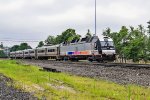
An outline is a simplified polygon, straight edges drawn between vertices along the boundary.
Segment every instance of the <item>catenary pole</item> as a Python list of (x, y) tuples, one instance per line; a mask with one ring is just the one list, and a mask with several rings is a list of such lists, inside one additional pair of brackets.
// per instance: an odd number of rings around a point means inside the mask
[(97, 1), (95, 0), (95, 37), (97, 33), (97, 21), (96, 23), (97, 19), (97, 11), (96, 7), (97, 5), (96, 6)]

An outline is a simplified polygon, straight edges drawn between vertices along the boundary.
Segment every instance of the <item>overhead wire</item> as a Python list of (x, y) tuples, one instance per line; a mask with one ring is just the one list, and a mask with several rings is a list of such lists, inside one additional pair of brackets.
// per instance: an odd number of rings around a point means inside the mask
[(43, 40), (23, 40), (11, 39), (0, 39), (0, 42), (39, 42)]

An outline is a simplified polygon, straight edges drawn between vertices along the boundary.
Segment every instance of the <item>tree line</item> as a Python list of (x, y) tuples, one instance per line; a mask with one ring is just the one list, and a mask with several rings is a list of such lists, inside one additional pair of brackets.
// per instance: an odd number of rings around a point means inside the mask
[(131, 26), (128, 29), (126, 26), (122, 26), (119, 32), (112, 32), (110, 28), (107, 28), (103, 33), (104, 36), (108, 36), (108, 37), (112, 38), (113, 41), (115, 46), (117, 55), (119, 55), (120, 58), (126, 62), (127, 59), (132, 59), (134, 63), (135, 62), (136, 62), (140, 60), (144, 60), (146, 63), (149, 59), (150, 61), (150, 22), (148, 22), (148, 29), (141, 25), (138, 25), (136, 28)]
[(29, 43), (22, 43), (19, 45), (13, 45), (15, 46), (11, 47), (10, 52), (15, 51), (28, 49), (32, 49), (33, 48), (29, 45), (27, 44)]
[(5, 52), (4, 54), (3, 47), (4, 49), (2, 42), (0, 45), (0, 58), (6, 57)]
[[(76, 29), (72, 29), (70, 28), (66, 30), (59, 35), (55, 36), (49, 35), (45, 41), (40, 41), (37, 46), (37, 47), (41, 47), (45, 45), (54, 45), (59, 44), (63, 42), (70, 42), (75, 39), (80, 39), (81, 35), (77, 34), (75, 30)], [(27, 43), (22, 43), (19, 45), (15, 45), (12, 47), (11, 47), (10, 51), (16, 51), (20, 50), (31, 49), (31, 45), (30, 47)], [(92, 36), (90, 31), (89, 29), (86, 35), (87, 36), (91, 37)]]
[[(71, 42), (73, 40), (79, 40), (81, 36), (82, 35), (77, 34), (75, 30), (76, 29), (72, 29), (70, 28), (66, 30), (59, 35), (55, 36), (49, 35), (46, 40), (44, 42), (42, 41), (40, 41), (37, 47), (41, 47), (45, 44), (43, 43), (45, 42), (46, 45), (54, 45), (59, 44), (63, 42)], [(89, 29), (88, 30), (88, 31), (85, 36), (91, 37), (92, 35)]]

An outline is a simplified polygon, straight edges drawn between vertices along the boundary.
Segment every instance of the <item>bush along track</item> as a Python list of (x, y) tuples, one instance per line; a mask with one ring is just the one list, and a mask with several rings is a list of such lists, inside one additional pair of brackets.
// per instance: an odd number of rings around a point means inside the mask
[(38, 67), (29, 65), (27, 65), (11, 60), (1, 60), (0, 63), (0, 73), (1, 73), (15, 81), (14, 82), (14, 87), (18, 88), (19, 89), (23, 89), (23, 90), (34, 94), (36, 97), (49, 100), (58, 100), (62, 99), (67, 100), (65, 99), (74, 100), (102, 100), (100, 99), (109, 100), (134, 100), (132, 99), (141, 100), (149, 100), (150, 98), (150, 89), (145, 87), (141, 87), (133, 85), (121, 85), (106, 81), (102, 80), (95, 79), (70, 75), (71, 74), (48, 72), (44, 71)]

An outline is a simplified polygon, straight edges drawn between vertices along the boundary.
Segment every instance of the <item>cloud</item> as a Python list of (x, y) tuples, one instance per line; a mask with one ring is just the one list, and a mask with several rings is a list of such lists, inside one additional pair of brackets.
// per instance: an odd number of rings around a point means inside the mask
[(3, 13), (7, 13), (15, 11), (21, 8), (23, 3), (23, 1), (19, 1), (15, 2), (11, 2), (5, 3), (7, 2), (1, 2), (0, 5), (0, 13), (2, 14)]
[[(94, 0), (39, 0), (0, 0), (0, 39), (7, 38), (20, 39), (45, 40), (48, 35), (57, 35), (68, 28), (74, 28), (78, 34), (84, 35), (87, 31), (87, 29), (90, 29), (93, 34), (94, 32)], [(105, 28), (110, 27), (113, 31), (117, 31), (122, 25), (131, 26), (129, 25), (136, 26), (140, 24), (146, 25), (146, 22), (149, 20), (150, 16), (149, 10), (150, 8), (150, 1), (148, 0), (142, 1), (144, 0), (97, 0), (97, 31), (99, 36), (101, 36), (102, 32)], [(10, 46), (17, 43), (11, 43), (5, 42), (5, 44)], [(32, 47), (33, 46), (37, 45), (37, 43), (32, 43)]]

